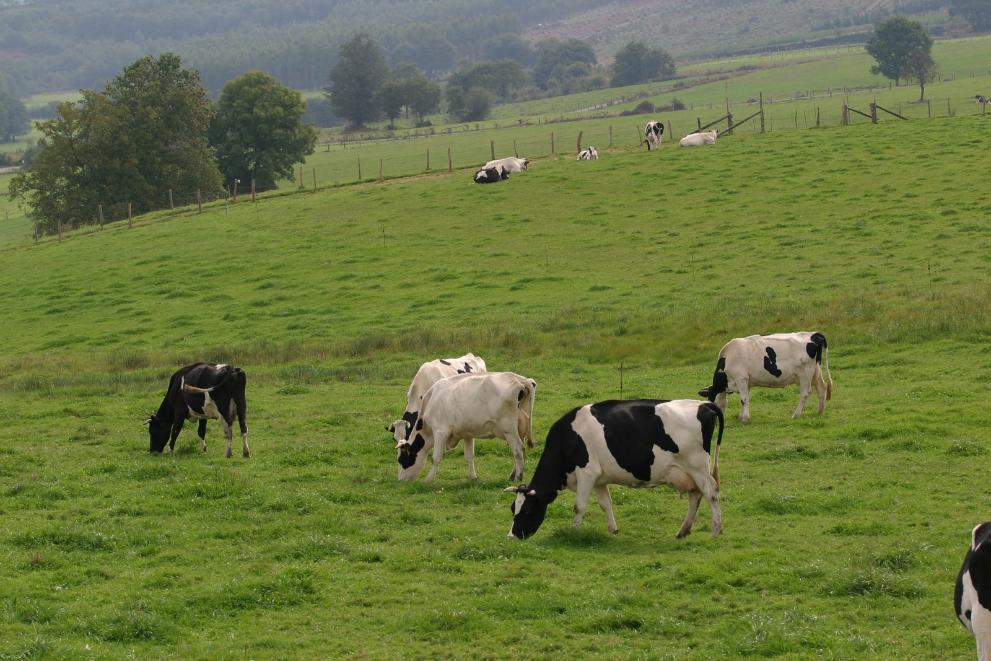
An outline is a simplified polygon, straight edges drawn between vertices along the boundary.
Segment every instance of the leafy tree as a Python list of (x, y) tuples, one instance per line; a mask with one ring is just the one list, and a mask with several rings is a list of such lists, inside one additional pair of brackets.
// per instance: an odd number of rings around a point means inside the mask
[(988, 0), (951, 0), (950, 5), (950, 14), (956, 16), (961, 16), (967, 20), (973, 30), (983, 32), (991, 31), (991, 2)]
[(489, 61), (510, 59), (514, 60), (525, 66), (529, 66), (535, 62), (536, 55), (532, 46), (517, 34), (507, 33), (487, 39), (482, 45), (483, 58)]
[(635, 41), (628, 44), (616, 53), (612, 69), (611, 85), (615, 87), (636, 84), (644, 81), (670, 78), (675, 75), (675, 68), (674, 61), (668, 53), (661, 49), (648, 49), (644, 42)]
[(537, 62), (534, 68), (533, 77), (535, 83), (538, 87), (547, 90), (552, 80), (560, 80), (569, 77), (573, 77), (576, 70), (589, 71), (597, 62), (594, 50), (586, 43), (576, 39), (569, 39), (564, 41), (552, 40), (546, 40), (537, 44)]
[(464, 95), (464, 110), (461, 119), (463, 121), (478, 121), (484, 119), (489, 115), (494, 104), (494, 100), (490, 91), (482, 88), (472, 88)]
[(441, 99), (441, 89), (438, 84), (423, 78), (418, 78), (411, 82), (408, 87), (410, 108), (416, 116), (418, 124), (422, 123), (426, 115), (434, 113), (438, 111)]
[(920, 23), (901, 16), (895, 16), (884, 21), (877, 26), (874, 34), (866, 43), (866, 52), (876, 60), (877, 64), (871, 67), (871, 73), (880, 74), (889, 79), (894, 80), (896, 85), (904, 78), (910, 75), (915, 76), (928, 60), (930, 71), (933, 67), (931, 55), (932, 40)]
[(395, 80), (390, 80), (383, 84), (378, 93), (378, 105), (383, 115), (389, 119), (390, 123), (389, 129), (395, 129), (394, 120), (402, 114), (402, 109), (407, 103), (407, 89), (403, 82)]
[(330, 71), (330, 85), (327, 91), (335, 113), (349, 120), (354, 127), (361, 127), (379, 116), (378, 92), (389, 76), (384, 56), (380, 48), (367, 34), (358, 34), (341, 46), (337, 65)]
[(919, 50), (909, 54), (907, 65), (907, 70), (910, 76), (916, 80), (920, 87), (920, 104), (924, 99), (925, 85), (935, 77), (935, 64), (928, 50)]
[(479, 88), (487, 90), (500, 100), (505, 100), (526, 83), (527, 77), (525, 72), (520, 64), (513, 60), (502, 60), (494, 62), (484, 62), (452, 75), (448, 83), (456, 85), (467, 91), (473, 88)]
[(288, 88), (266, 73), (251, 71), (232, 80), (225, 86), (218, 102), (216, 115), (210, 129), (210, 140), (215, 149), (221, 173), (229, 184), (238, 179), (247, 184), (254, 177), (257, 190), (274, 189), (278, 180), (292, 177), (294, 164), (301, 162), (313, 151), (316, 139), (316, 131), (311, 125), (302, 123), (305, 104), (299, 92)]
[(425, 71), (427, 75), (434, 76), (452, 70), (457, 60), (457, 52), (454, 45), (446, 37), (436, 34), (423, 34), (423, 30), (418, 30), (419, 34), (410, 36), (410, 40), (401, 42), (391, 53), (393, 62), (407, 62), (414, 63)]
[(18, 135), (26, 132), (30, 126), (27, 111), (23, 103), (12, 93), (0, 85), (0, 142), (12, 142)]
[(465, 110), (465, 92), (460, 86), (449, 84), (445, 89), (444, 94), (447, 106), (447, 113), (456, 120), (460, 121), (464, 114)]
[(109, 210), (130, 202), (138, 213), (168, 204), (168, 191), (216, 191), (222, 181), (207, 140), (207, 131), (213, 111), (195, 71), (183, 69), (178, 56), (168, 53), (156, 58), (144, 57), (123, 70), (102, 92), (84, 90), (80, 102), (60, 104), (54, 119), (38, 123), (43, 136), (30, 169), (15, 176), (10, 184), (11, 195), (28, 206), (30, 214), (41, 232), (56, 233), (59, 223), (74, 226), (95, 221), (97, 204)]

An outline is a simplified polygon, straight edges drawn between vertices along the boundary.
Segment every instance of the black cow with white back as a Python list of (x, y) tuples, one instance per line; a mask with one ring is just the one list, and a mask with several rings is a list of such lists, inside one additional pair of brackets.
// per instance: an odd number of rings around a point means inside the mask
[(956, 581), (955, 596), (955, 612), (962, 624), (975, 636), (978, 658), (982, 661), (991, 660), (991, 522), (985, 522), (972, 529), (972, 541)]
[[(593, 492), (605, 513), (609, 532), (618, 532), (607, 484), (618, 484), (633, 487), (651, 487), (666, 483), (689, 497), (688, 513), (676, 536), (680, 538), (690, 533), (703, 495), (708, 500), (712, 515), (712, 537), (718, 536), (722, 527), (719, 499), (718, 451), (722, 436), (724, 421), (721, 409), (711, 402), (694, 400), (611, 400), (575, 408), (553, 424), (548, 433), (543, 452), (529, 484), (504, 489), (517, 495), (512, 507), (513, 521), (509, 536), (524, 539), (534, 534), (543, 522), (548, 507), (565, 487), (576, 492), (573, 527), (579, 527), (589, 499)], [(712, 442), (717, 422), (719, 430), (714, 448)]]
[(243, 457), (250, 457), (246, 424), (245, 373), (239, 368), (224, 364), (196, 363), (179, 369), (171, 376), (167, 392), (157, 412), (147, 420), (150, 436), (150, 451), (161, 453), (168, 442), (170, 453), (174, 451), (175, 443), (186, 419), (199, 421), (198, 434), (201, 440), (201, 450), (206, 451), (205, 433), (207, 419), (218, 419), (222, 424), (226, 440), (226, 457), (232, 457), (232, 426), (235, 416), (238, 420), (243, 442)]

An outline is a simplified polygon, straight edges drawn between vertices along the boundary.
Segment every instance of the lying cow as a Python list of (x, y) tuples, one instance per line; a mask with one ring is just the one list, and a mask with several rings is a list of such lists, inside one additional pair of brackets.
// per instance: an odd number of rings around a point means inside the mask
[(460, 374), (471, 373), (486, 373), (487, 369), (485, 361), (471, 352), (457, 358), (443, 358), (423, 363), (417, 371), (407, 392), (407, 405), (402, 417), (386, 428), (393, 436), (397, 443), (408, 439), (421, 407), (421, 400), (432, 385), (441, 379)]
[(660, 121), (648, 121), (645, 127), (645, 137), (644, 141), (647, 145), (649, 151), (653, 148), (660, 148), (662, 143), (662, 138), (664, 131), (664, 124)]
[(975, 99), (978, 104), (985, 105), (991, 102), (991, 97), (987, 97), (983, 95), (975, 95)]
[[(825, 336), (818, 332), (798, 332), (736, 338), (727, 343), (720, 351), (711, 386), (699, 391), (699, 395), (708, 398), (725, 411), (728, 393), (738, 393), (741, 401), (741, 421), (749, 421), (750, 389), (755, 386), (770, 387), (782, 387), (797, 383), (800, 388), (800, 401), (792, 417), (797, 418), (802, 414), (812, 386), (816, 389), (818, 400), (818, 412), (822, 414), (827, 400), (831, 399), (832, 381), (828, 365), (828, 350)], [(827, 378), (823, 377), (823, 363)]]
[(432, 451), (433, 464), (426, 479), (430, 482), (434, 479), (445, 451), (464, 440), (464, 452), (471, 480), (477, 479), (474, 462), (474, 438), (503, 438), (510, 446), (514, 461), (514, 468), (510, 480), (522, 480), (524, 456), (524, 440), (532, 446), (532, 415), (536, 385), (535, 381), (511, 372), (492, 373), (459, 375), (442, 379), (431, 386), (423, 398), (419, 417), (409, 440), (397, 441), (398, 478), (405, 481), (416, 479), (423, 470), (428, 452)]
[(577, 160), (598, 160), (598, 154), (596, 148), (590, 145), (587, 148), (579, 152)]
[(484, 164), (481, 169), (486, 170), (492, 168), (500, 168), (507, 173), (520, 173), (528, 170), (529, 160), (525, 158), (509, 157), (500, 159), (492, 160)]
[[(651, 487), (666, 483), (689, 497), (688, 513), (677, 535), (678, 539), (690, 534), (702, 496), (707, 498), (712, 514), (712, 536), (717, 536), (721, 530), (719, 495), (718, 451), (723, 431), (723, 414), (715, 404), (693, 400), (612, 400), (573, 409), (554, 424), (548, 433), (544, 450), (529, 484), (504, 489), (517, 494), (511, 509), (514, 516), (509, 536), (523, 539), (534, 534), (545, 518), (547, 507), (564, 487), (576, 492), (573, 526), (579, 528), (590, 496), (593, 492), (605, 513), (609, 532), (618, 532), (607, 484), (617, 484), (634, 487)], [(711, 442), (717, 421), (719, 430), (714, 451)]]
[(218, 419), (223, 427), (226, 440), (226, 457), (232, 457), (232, 422), (237, 416), (243, 441), (243, 457), (250, 457), (246, 423), (245, 374), (241, 369), (223, 364), (197, 363), (181, 368), (171, 376), (168, 390), (158, 411), (147, 420), (150, 436), (150, 451), (161, 453), (167, 441), (170, 453), (174, 451), (175, 443), (186, 419), (199, 421), (198, 434), (201, 440), (201, 450), (206, 451), (205, 433), (207, 419)]
[(496, 183), (509, 178), (509, 173), (501, 166), (497, 168), (484, 168), (479, 170), (474, 176), (475, 183), (485, 184), (488, 183)]
[(681, 139), (679, 144), (683, 147), (707, 145), (708, 144), (715, 144), (718, 133), (717, 129), (706, 132), (698, 132), (690, 134)]
[(972, 529), (972, 541), (957, 578), (954, 598), (956, 615), (962, 623), (976, 638), (977, 654), (980, 661), (991, 661), (991, 522), (985, 522)]

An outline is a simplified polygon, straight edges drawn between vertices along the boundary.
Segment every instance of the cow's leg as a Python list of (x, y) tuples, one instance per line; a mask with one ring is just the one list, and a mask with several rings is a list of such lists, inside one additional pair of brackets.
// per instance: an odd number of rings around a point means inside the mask
[(468, 467), (469, 477), (472, 480), (478, 480), (475, 465), (475, 456), (474, 454), (475, 438), (468, 438), (463, 441), (464, 453), (465, 458)]
[(432, 481), (436, 476), (440, 464), (447, 446), (449, 433), (445, 431), (439, 431), (435, 430), (434, 435), (433, 456), (433, 460), (431, 468), (426, 478), (426, 482)]
[(174, 448), (177, 438), (183, 427), (185, 419), (183, 418), (174, 419), (170, 430), (169, 449), (169, 453), (173, 454)]
[(523, 441), (517, 430), (512, 430), (506, 434), (505, 438), (511, 450), (513, 456), (514, 468), (509, 479), (512, 482), (521, 482), (523, 479), (525, 454)]
[(749, 409), (750, 401), (749, 385), (747, 382), (740, 380), (734, 389), (739, 394), (741, 405), (740, 419), (744, 422), (750, 422), (750, 413)]
[(226, 441), (225, 457), (228, 458), (232, 457), (232, 440), (233, 434), (231, 424), (222, 413), (219, 418), (222, 425)]
[(242, 390), (241, 392), (235, 392), (234, 398), (236, 409), (236, 413), (242, 438), (242, 451), (243, 457), (250, 457), (250, 449), (248, 443), (248, 432), (246, 422), (246, 401)]
[(812, 386), (811, 380), (808, 376), (800, 374), (799, 376), (800, 398), (798, 405), (794, 412), (792, 418), (799, 418), (803, 412), (810, 394)]
[(971, 621), (971, 627), (976, 640), (977, 654), (979, 661), (991, 661), (991, 612), (984, 608), (976, 602), (973, 606)]
[(618, 534), (618, 527), (614, 515), (611, 497), (607, 485), (595, 486), (595, 494), (600, 505), (605, 513), (607, 521), (607, 528), (610, 533), (614, 534)]
[(822, 374), (821, 368), (817, 365), (813, 381), (813, 384), (816, 390), (818, 401), (818, 405), (817, 412), (821, 415), (824, 411), (828, 390), (827, 385)]
[(201, 451), (206, 452), (207, 448), (205, 439), (207, 422), (206, 419), (201, 419), (199, 422), (198, 429), (197, 433), (201, 441)]
[(574, 508), (574, 513), (573, 528), (579, 528), (595, 483), (592, 479), (579, 476), (576, 486), (576, 498)]
[(690, 534), (693, 525), (698, 511), (702, 496), (702, 492), (696, 488), (688, 493), (689, 498), (688, 511), (681, 527), (676, 536), (678, 538), (682, 538)]
[(708, 466), (704, 470), (693, 472), (692, 476), (700, 490), (702, 494), (707, 500), (710, 506), (712, 518), (712, 536), (715, 537), (720, 534), (722, 525), (719, 492), (719, 488), (714, 479), (708, 472)]

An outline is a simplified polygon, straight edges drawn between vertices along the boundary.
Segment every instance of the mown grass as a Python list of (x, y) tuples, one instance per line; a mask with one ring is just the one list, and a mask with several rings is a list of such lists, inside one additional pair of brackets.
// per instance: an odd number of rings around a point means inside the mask
[[(668, 658), (944, 658), (971, 655), (974, 644), (952, 615), (952, 585), (973, 524), (986, 518), (990, 500), (979, 477), (987, 436), (980, 426), (988, 394), (990, 233), (983, 187), (989, 124), (981, 117), (734, 136), (708, 149), (611, 152), (595, 163), (549, 158), (498, 186), (473, 186), (465, 174), (370, 184), (210, 209), (3, 252), (4, 341), (0, 356), (0, 653), (6, 657), (548, 657), (561, 655)], [(711, 541), (706, 507), (689, 539), (673, 539), (687, 503), (666, 491), (613, 490), (620, 535), (607, 535), (601, 512), (591, 506), (583, 529), (570, 531), (572, 495), (559, 497), (538, 536), (525, 542), (509, 541), (508, 450), (498, 441), (478, 443), (479, 483), (469, 484), (459, 449), (445, 459), (436, 484), (399, 484), (385, 426), (400, 412), (409, 378), (423, 359), (473, 350), (493, 368), (514, 370), (538, 380), (535, 437), (572, 405), (611, 397), (622, 396), (686, 397), (708, 382), (718, 346), (736, 334), (812, 328), (826, 332), (836, 389), (825, 415), (789, 420), (796, 391), (757, 391), (750, 425), (740, 425), (733, 401), (721, 453), (725, 534)], [(205, 457), (188, 425), (173, 457), (149, 456), (143, 419), (159, 402), (172, 369), (196, 358), (234, 362), (246, 368), (253, 458), (224, 460), (217, 426), (211, 425)]]

